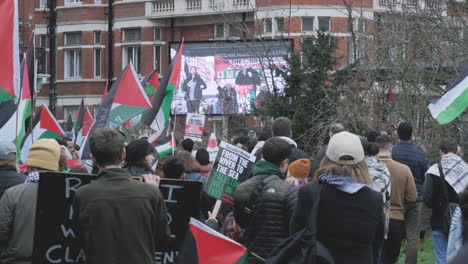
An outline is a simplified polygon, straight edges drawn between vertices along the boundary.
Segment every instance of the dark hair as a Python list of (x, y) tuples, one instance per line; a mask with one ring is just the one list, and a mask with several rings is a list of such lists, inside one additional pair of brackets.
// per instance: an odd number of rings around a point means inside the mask
[(210, 163), (209, 156), (209, 154), (207, 150), (202, 148), (198, 150), (197, 150), (195, 158), (202, 166), (207, 165)]
[(181, 147), (182, 145), (183, 150), (190, 152), (192, 152), (193, 151), (194, 143), (192, 139), (188, 138), (184, 139), (181, 143)]
[(279, 167), (281, 164), (281, 162), (289, 158), (291, 151), (291, 146), (288, 142), (283, 139), (279, 138), (270, 138), (270, 139), (266, 141), (263, 147), (262, 153), (265, 160), (274, 164)]
[(366, 138), (362, 137), (359, 137), (365, 154), (367, 156), (374, 156), (378, 154), (379, 150), (378, 146), (374, 143), (372, 142), (368, 142)]
[(291, 136), (292, 126), (292, 124), (290, 120), (286, 117), (279, 117), (275, 119), (274, 118), (272, 125), (272, 129), (273, 135), (274, 137), (278, 137), (282, 136), (289, 137)]
[(165, 178), (176, 179), (181, 179), (182, 174), (185, 172), (184, 164), (178, 159), (173, 157), (171, 157), (164, 163), (163, 170), (164, 176)]
[(332, 132), (330, 133), (335, 134), (345, 131), (345, 128), (343, 124), (339, 123), (332, 123), (329, 127), (329, 132)]
[(264, 131), (260, 133), (259, 134), (257, 137), (258, 141), (265, 141), (272, 137), (272, 136), (271, 132)]
[(126, 148), (126, 154), (125, 163), (126, 161), (125, 167), (135, 166), (144, 168), (147, 170), (151, 171), (151, 167), (147, 164), (145, 159), (147, 155), (151, 154), (155, 152), (153, 145), (149, 141), (145, 139), (138, 139), (131, 142)]
[(61, 145), (62, 145), (66, 147), (68, 146), (68, 141), (72, 141), (69, 137), (65, 136), (61, 136), (56, 139), (56, 140), (60, 146)]
[(97, 128), (94, 132), (90, 137), (90, 150), (96, 162), (99, 166), (114, 165), (120, 164), (121, 162), (122, 151), (124, 147), (124, 140), (122, 136), (119, 132), (114, 129), (108, 128)]
[(368, 142), (375, 142), (376, 138), (381, 135), (381, 132), (379, 131), (374, 130), (370, 130), (369, 132), (368, 130), (366, 137)]
[(409, 123), (405, 122), (401, 122), (403, 123), (400, 123), (397, 129), (397, 133), (399, 138), (406, 141), (410, 140), (412, 136), (412, 127)]
[(377, 137), (375, 142), (377, 145), (379, 149), (387, 149), (393, 145), (393, 139), (388, 135), (381, 135)]
[(200, 170), (200, 165), (199, 163), (191, 153), (183, 150), (180, 151), (179, 151), (175, 154), (175, 158), (179, 159), (184, 165), (185, 171), (185, 172), (189, 173), (194, 172), (199, 172)]
[(458, 148), (458, 144), (456, 140), (455, 139), (451, 137), (447, 137), (442, 139), (439, 145), (439, 148), (442, 153), (446, 154), (450, 152), (455, 153), (457, 153)]
[(247, 143), (246, 145), (247, 149), (248, 152), (251, 153), (255, 147), (258, 142), (256, 138), (251, 138)]
[(239, 136), (235, 138), (234, 137), (233, 144), (233, 145), (242, 144), (242, 145), (246, 145), (247, 143), (250, 139), (250, 137), (243, 135), (244, 136)]

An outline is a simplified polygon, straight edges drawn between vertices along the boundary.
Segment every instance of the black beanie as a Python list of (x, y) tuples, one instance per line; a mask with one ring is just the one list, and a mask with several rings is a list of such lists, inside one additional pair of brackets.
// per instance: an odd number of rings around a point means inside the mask
[(143, 159), (154, 151), (154, 147), (152, 145), (148, 140), (144, 139), (139, 139), (131, 142), (126, 148), (126, 156), (125, 161), (128, 162), (133, 162), (138, 161)]
[(208, 165), (210, 161), (209, 160), (209, 154), (207, 150), (205, 149), (199, 149), (196, 153), (196, 160), (201, 164), (199, 165), (205, 166), (203, 165)]

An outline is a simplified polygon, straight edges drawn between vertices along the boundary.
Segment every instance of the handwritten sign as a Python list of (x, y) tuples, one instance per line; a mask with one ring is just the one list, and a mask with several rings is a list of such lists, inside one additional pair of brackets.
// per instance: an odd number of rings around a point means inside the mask
[[(33, 253), (33, 264), (66, 263), (85, 263), (86, 257), (85, 252), (81, 247), (81, 242), (72, 226), (72, 221), (74, 214), (72, 207), (73, 197), (78, 188), (89, 183), (96, 178), (92, 175), (45, 172), (41, 174), (39, 183)], [(156, 250), (153, 262), (166, 264), (174, 263), (185, 234), (191, 217), (199, 219), (200, 215), (202, 182), (162, 179), (160, 185), (160, 190), (164, 198), (167, 209), (167, 218), (172, 233), (170, 243), (167, 251)]]
[(172, 233), (168, 251), (161, 251), (157, 250), (155, 253), (155, 264), (164, 264), (175, 263), (175, 260), (182, 242), (189, 227), (189, 222), (191, 217), (199, 219), (201, 208), (200, 199), (203, 186), (202, 182), (194, 181), (185, 181), (179, 180), (161, 179), (160, 188), (162, 194), (165, 200), (166, 206), (168, 210), (167, 216), (171, 231)]
[(224, 201), (228, 203), (233, 204), (232, 192), (236, 189), (239, 184), (248, 179), (256, 159), (255, 155), (253, 155), (237, 147), (222, 141), (215, 161), (213, 165), (208, 182), (205, 187), (205, 190), (207, 194), (216, 199)]
[(193, 140), (194, 141), (202, 141), (203, 134), (204, 128), (205, 116), (200, 114), (188, 113), (186, 118), (185, 133), (185, 137), (183, 138), (189, 138)]
[(71, 174), (51, 172), (40, 173), (40, 177), (38, 190), (33, 255), (33, 264), (52, 263), (85, 263), (86, 258), (84, 250), (80, 246), (80, 242), (76, 232), (72, 227), (72, 221), (74, 214), (72, 207), (73, 198), (76, 191), (79, 187), (89, 183), (96, 178), (96, 176), (80, 174)]

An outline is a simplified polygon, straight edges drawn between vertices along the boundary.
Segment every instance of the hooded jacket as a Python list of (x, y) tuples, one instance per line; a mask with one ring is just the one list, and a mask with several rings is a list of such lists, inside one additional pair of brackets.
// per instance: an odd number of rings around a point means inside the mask
[[(317, 239), (325, 245), (332, 255), (336, 263), (348, 263), (352, 264), (365, 263), (371, 264), (378, 263), (378, 255), (384, 239), (384, 231), (383, 198), (381, 194), (360, 183), (353, 183), (351, 177), (346, 176), (321, 175), (319, 179), (323, 185), (321, 191), (317, 219)], [(291, 233), (294, 233), (306, 227), (306, 222), (311, 221), (309, 218), (309, 213), (312, 209), (312, 184), (319, 184), (316, 182), (311, 182), (302, 187), (299, 191), (298, 200), (294, 216), (291, 222)]]
[[(289, 224), (297, 199), (297, 188), (293, 185), (283, 180), (283, 176), (279, 168), (273, 164), (265, 160), (260, 160), (255, 165), (253, 169), (253, 177), (238, 186), (233, 194), (235, 206), (234, 207), (234, 213), (235, 219), (239, 226), (246, 229), (244, 237), (244, 244), (250, 251), (255, 253), (263, 258), (267, 258), (273, 249), (281, 243), (289, 234)], [(242, 213), (243, 207), (237, 205), (245, 204), (250, 199), (254, 191), (261, 182), (266, 178), (272, 175), (280, 176), (267, 184), (259, 195), (257, 201), (257, 210), (248, 218)], [(249, 254), (247, 263), (262, 263), (259, 259)]]

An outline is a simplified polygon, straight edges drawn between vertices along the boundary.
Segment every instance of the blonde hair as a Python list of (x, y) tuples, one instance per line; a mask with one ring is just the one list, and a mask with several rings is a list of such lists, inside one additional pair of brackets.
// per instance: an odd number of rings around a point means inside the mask
[(359, 182), (365, 184), (371, 184), (372, 182), (366, 161), (364, 160), (354, 165), (344, 165), (333, 162), (329, 158), (325, 156), (321, 161), (319, 169), (315, 172), (314, 177), (315, 180), (318, 180), (318, 177), (323, 174), (330, 174), (342, 176), (347, 176), (351, 177), (355, 179)]

